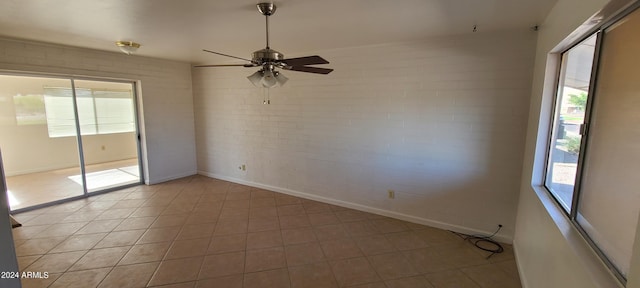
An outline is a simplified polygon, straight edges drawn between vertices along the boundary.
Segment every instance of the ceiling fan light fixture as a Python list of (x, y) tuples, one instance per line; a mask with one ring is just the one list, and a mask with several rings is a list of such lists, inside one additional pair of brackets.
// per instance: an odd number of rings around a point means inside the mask
[(131, 41), (117, 41), (115, 44), (122, 52), (128, 55), (134, 54), (141, 45), (138, 43)]
[(276, 72), (275, 75), (276, 80), (279, 85), (282, 86), (286, 83), (289, 79), (286, 77), (280, 72)]
[(265, 88), (269, 88), (273, 87), (278, 83), (274, 74), (273, 71), (266, 70), (268, 71), (265, 71), (261, 81), (261, 83)]
[(261, 87), (262, 86), (261, 81), (263, 77), (263, 72), (264, 71), (260, 70), (247, 77), (252, 84), (257, 87)]

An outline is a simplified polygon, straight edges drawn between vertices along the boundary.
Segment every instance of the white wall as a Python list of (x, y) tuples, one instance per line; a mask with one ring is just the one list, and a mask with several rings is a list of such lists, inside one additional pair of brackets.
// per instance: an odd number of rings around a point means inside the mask
[[(148, 183), (156, 183), (189, 175), (196, 174), (195, 139), (190, 64), (186, 63), (135, 56), (128, 56), (123, 54), (10, 39), (0, 39), (0, 70), (41, 73), (48, 73), (118, 79), (137, 81), (139, 83), (141, 123), (140, 129), (143, 137), (143, 154), (144, 166), (148, 168), (145, 172), (145, 178)], [(105, 43), (105, 49), (114, 48), (112, 43)]]
[[(464, 232), (493, 232), (499, 223), (505, 225), (499, 236), (506, 241), (511, 241), (514, 226), (535, 46), (535, 33), (527, 30), (507, 33), (474, 33), (458, 36), (427, 39), (417, 42), (360, 47), (319, 52), (335, 71), (326, 76), (288, 71), (282, 72), (291, 79), (285, 86), (271, 89), (271, 105), (262, 105), (262, 90), (253, 87), (246, 77), (257, 69), (235, 68), (193, 68), (198, 168), (201, 174), (271, 189)], [(394, 201), (387, 198), (388, 188), (397, 191)], [(246, 172), (237, 168), (246, 163)]]
[[(627, 2), (625, 1), (590, 0), (560, 0), (547, 17), (539, 32), (537, 48), (527, 135), (514, 247), (523, 285), (530, 288), (577, 287), (583, 288), (596, 287), (617, 287), (617, 282), (603, 266), (599, 259), (570, 224), (565, 216), (547, 193), (538, 187), (542, 184), (546, 146), (553, 94), (554, 70), (558, 63), (554, 57), (547, 57), (551, 51), (589, 18), (610, 2)], [(628, 287), (638, 287), (638, 279), (640, 275), (640, 253), (638, 248), (639, 244), (636, 240)]]

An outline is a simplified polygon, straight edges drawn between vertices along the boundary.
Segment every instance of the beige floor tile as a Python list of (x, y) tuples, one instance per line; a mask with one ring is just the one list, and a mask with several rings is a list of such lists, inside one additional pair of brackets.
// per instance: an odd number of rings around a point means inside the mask
[(88, 234), (101, 233), (110, 232), (121, 223), (124, 219), (112, 219), (110, 220), (95, 220), (90, 222), (81, 229), (74, 234)]
[(460, 269), (460, 270), (475, 282), (479, 284), (480, 287), (485, 288), (517, 288), (521, 287), (519, 280), (513, 277), (505, 272), (500, 268), (494, 264), (486, 264), (488, 265), (483, 265), (464, 268)]
[(296, 266), (325, 261), (324, 253), (318, 242), (312, 242), (308, 243), (286, 246), (285, 249), (285, 253), (288, 266)]
[(165, 208), (164, 206), (153, 206), (151, 207), (140, 207), (135, 210), (130, 216), (131, 217), (152, 217), (159, 216)]
[(401, 250), (410, 250), (424, 248), (429, 246), (425, 242), (412, 231), (402, 232), (386, 234), (385, 235), (389, 241), (393, 244), (396, 249)]
[(202, 264), (198, 279), (203, 279), (212, 278), (231, 275), (244, 273), (245, 261), (245, 254), (244, 250), (239, 252), (234, 252), (221, 254), (217, 254), (206, 256)]
[(255, 208), (250, 208), (249, 213), (249, 218), (258, 218), (260, 219), (265, 218), (269, 218), (278, 217), (277, 212), (277, 208), (275, 207), (259, 207)]
[(322, 242), (320, 244), (325, 255), (329, 259), (338, 259), (351, 258), (356, 257), (363, 256), (363, 253), (352, 239), (341, 239), (337, 240), (333, 240)]
[(151, 224), (155, 221), (156, 217), (152, 216), (148, 217), (136, 217), (124, 219), (114, 230), (115, 231), (134, 230), (141, 229), (145, 229), (149, 228)]
[(188, 214), (175, 214), (173, 215), (162, 215), (157, 217), (150, 227), (151, 228), (160, 228), (167, 227), (182, 226), (186, 221), (188, 217)]
[(349, 286), (349, 288), (388, 288), (384, 282), (372, 282), (374, 283), (360, 284), (362, 285)]
[(305, 201), (304, 203), (303, 201), (303, 206), (307, 214), (325, 213), (329, 213), (332, 212), (329, 205), (320, 202), (312, 201)]
[(315, 213), (308, 214), (308, 217), (310, 222), (312, 226), (317, 226), (333, 224), (337, 224), (341, 223), (340, 221), (334, 213), (329, 210), (329, 212)]
[(106, 277), (100, 284), (99, 288), (132, 288), (145, 287), (153, 275), (160, 262), (151, 262), (149, 263), (145, 263), (122, 266), (116, 266)]
[(280, 230), (279, 219), (276, 217), (270, 217), (266, 218), (250, 218), (248, 224), (248, 232), (255, 232), (275, 230), (279, 231)]
[(247, 250), (283, 246), (283, 242), (280, 230), (272, 230), (270, 231), (257, 232), (247, 233), (247, 241), (246, 248)]
[(87, 234), (75, 235), (71, 236), (51, 250), (50, 253), (54, 253), (75, 251), (84, 250), (88, 250), (92, 248), (108, 234), (106, 233), (98, 233), (96, 234)]
[(246, 249), (246, 244), (247, 234), (246, 233), (242, 234), (234, 234), (230, 235), (216, 236), (212, 237), (209, 247), (207, 251), (208, 254), (217, 254), (230, 252), (243, 251)]
[(243, 274), (236, 274), (238, 275), (225, 276), (217, 278), (204, 279), (197, 281), (196, 288), (243, 288)]
[(144, 287), (149, 284), (164, 288), (211, 287), (358, 287), (379, 288), (420, 287), (441, 288), (520, 287), (512, 246), (504, 244), (505, 252), (486, 259), (487, 254), (450, 232), (355, 210), (200, 176), (192, 176), (156, 185), (134, 187), (56, 206), (19, 214), (25, 226), (13, 230), (20, 267), (29, 270), (44, 269), (52, 274), (49, 279), (31, 279), (23, 287), (45, 287), (59, 278), (58, 285), (71, 285), (81, 278), (88, 285), (105, 274), (98, 273), (103, 266), (108, 273), (100, 287)]
[(280, 223), (280, 227), (283, 229), (289, 229), (302, 228), (311, 226), (311, 225), (306, 214), (302, 215), (282, 216), (279, 216)]
[(307, 265), (292, 267), (289, 268), (289, 275), (292, 288), (327, 288), (338, 287), (338, 286), (330, 266), (325, 262), (318, 262), (320, 263), (307, 264)]
[(80, 210), (82, 211), (77, 211), (61, 220), (60, 223), (82, 222), (88, 222), (93, 220), (103, 212), (101, 211), (86, 211)]
[(68, 269), (79, 259), (88, 251), (76, 251), (72, 252), (69, 252), (53, 254), (48, 254), (44, 255), (26, 268), (28, 271), (39, 272), (46, 272), (53, 273), (64, 272)]
[[(221, 221), (244, 220), (245, 220), (249, 218), (249, 208), (230, 208), (224, 207), (221, 211), (218, 217), (218, 220)], [(240, 201), (245, 201), (243, 200), (237, 200)]]
[(414, 276), (416, 277), (401, 278), (399, 279), (389, 280), (385, 282), (388, 288), (436, 288), (430, 284), (424, 277), (420, 276)]
[(336, 216), (338, 217), (340, 221), (345, 222), (351, 222), (358, 221), (367, 220), (367, 216), (366, 213), (360, 211), (349, 209), (347, 210), (339, 211), (335, 212)]
[(479, 288), (481, 287), (477, 284), (466, 275), (460, 271), (456, 269), (457, 270), (447, 270), (445, 271), (427, 274), (424, 277), (436, 288)]
[(323, 241), (341, 239), (348, 238), (350, 237), (345, 228), (343, 224), (329, 224), (331, 225), (318, 226), (314, 227), (314, 232), (318, 241)]
[(31, 239), (39, 233), (45, 230), (50, 226), (48, 225), (34, 225), (24, 224), (23, 226), (12, 229), (13, 238), (16, 239)]
[(292, 245), (317, 241), (314, 231), (310, 228), (297, 228), (295, 229), (285, 229), (281, 230), (283, 241), (285, 245)]
[(75, 233), (89, 222), (74, 222), (72, 223), (60, 223), (51, 225), (46, 229), (34, 236), (33, 238), (44, 238), (62, 236), (69, 236)]
[(149, 283), (150, 286), (154, 286), (170, 284), (197, 280), (198, 274), (204, 258), (205, 257), (201, 256), (200, 257), (196, 257), (162, 261)]
[(26, 271), (25, 268), (34, 262), (42, 256), (43, 255), (33, 255), (29, 256), (19, 256), (17, 257), (18, 265), (20, 271)]
[(127, 246), (134, 245), (143, 234), (146, 230), (137, 230), (117, 231), (111, 232), (105, 236), (102, 240), (96, 244), (94, 248), (105, 248), (123, 246)]
[(170, 259), (187, 258), (199, 256), (203, 256), (207, 254), (207, 250), (209, 246), (210, 240), (209, 238), (198, 238), (200, 239), (179, 240), (175, 241), (170, 248), (166, 255), (164, 259), (168, 260)]
[(142, 244), (160, 242), (173, 241), (177, 236), (181, 228), (182, 227), (176, 226), (172, 226), (174, 227), (153, 228), (148, 229), (138, 241), (137, 244)]
[(446, 263), (453, 266), (457, 268), (487, 264), (491, 263), (487, 259), (479, 254), (472, 247), (465, 243), (460, 244), (442, 245), (434, 247), (439, 257), (439, 259), (443, 259)]
[(35, 278), (21, 279), (22, 288), (46, 288), (48, 287), (59, 278), (62, 274), (63, 273), (49, 273), (47, 278)]
[(449, 263), (438, 254), (436, 248), (426, 248), (422, 249), (404, 251), (403, 253), (408, 261), (414, 266), (418, 272), (423, 273), (430, 273), (443, 271), (455, 269), (455, 267)]
[(377, 272), (380, 277), (385, 280), (408, 277), (418, 275), (418, 272), (403, 255), (399, 252), (392, 253), (376, 255), (368, 257), (371, 265)]
[(115, 266), (129, 250), (132, 247), (128, 246), (124, 246), (122, 247), (118, 247), (99, 249), (90, 250), (72, 266), (69, 270), (70, 271), (82, 270)]
[(262, 288), (266, 287), (275, 288), (291, 288), (290, 284), (289, 275), (287, 269), (277, 269), (275, 270), (264, 271), (260, 272), (248, 273), (244, 275), (244, 288)]
[(248, 219), (241, 220), (237, 219), (231, 220), (221, 220), (217, 222), (216, 227), (214, 231), (214, 236), (246, 233), (248, 225)]
[(462, 241), (462, 239), (453, 233), (448, 231), (430, 227), (420, 225), (421, 229), (416, 230), (413, 232), (430, 246), (434, 246), (446, 244), (449, 244)]
[(251, 198), (250, 201), (250, 208), (269, 207), (274, 207), (276, 206), (276, 202), (274, 197), (263, 197), (261, 198)]
[(292, 196), (283, 194), (276, 194), (275, 197), (276, 201), (276, 205), (280, 206), (283, 205), (289, 205), (302, 203), (302, 199), (297, 197)]
[(214, 224), (218, 221), (219, 211), (209, 211), (207, 212), (198, 212), (190, 213), (189, 216), (186, 221), (185, 224)]
[(196, 224), (184, 225), (178, 235), (176, 239), (179, 240), (195, 239), (200, 238), (210, 238), (212, 235), (215, 228), (215, 223), (205, 223), (201, 224)]
[(379, 234), (379, 231), (375, 227), (371, 221), (367, 220), (363, 221), (359, 221), (347, 222), (343, 224), (350, 236), (355, 237), (361, 237), (375, 235)]
[(366, 236), (355, 239), (356, 243), (365, 255), (371, 255), (382, 254), (397, 251), (390, 241), (383, 235), (374, 235), (370, 236)]
[(351, 286), (360, 284), (364, 284), (381, 280), (367, 259), (363, 257), (358, 258), (353, 258), (334, 261), (330, 262), (331, 267), (337, 281), (340, 286)]
[(97, 220), (121, 219), (127, 218), (130, 215), (135, 211), (135, 208), (126, 208), (114, 209), (110, 208), (95, 218)]
[(269, 270), (286, 267), (286, 260), (283, 247), (275, 247), (273, 248), (269, 248), (254, 250), (249, 250), (246, 252), (245, 273)]
[(304, 215), (307, 213), (302, 205), (303, 204), (294, 204), (290, 205), (287, 205), (277, 206), (278, 216), (285, 216), (300, 215)]
[(161, 242), (157, 243), (153, 243), (134, 245), (127, 253), (117, 265), (125, 265), (141, 263), (150, 262), (154, 262), (162, 260), (165, 254), (169, 248), (171, 242)]
[(16, 252), (17, 256), (40, 255), (47, 253), (49, 251), (66, 239), (65, 237), (52, 237), (50, 238), (29, 239), (19, 246), (16, 247)]
[(58, 223), (64, 219), (65, 218), (73, 214), (73, 213), (68, 212), (66, 213), (48, 213), (40, 215), (37, 216), (23, 223), (23, 225), (38, 225), (53, 224)]
[(76, 288), (97, 287), (100, 282), (109, 272), (112, 268), (100, 268), (102, 269), (82, 270), (84, 271), (67, 272), (63, 274), (49, 287), (52, 288)]
[(374, 226), (379, 232), (384, 233), (388, 233), (408, 231), (409, 229), (404, 223), (403, 221), (393, 219), (389, 218), (382, 218), (384, 219), (379, 219), (371, 220)]

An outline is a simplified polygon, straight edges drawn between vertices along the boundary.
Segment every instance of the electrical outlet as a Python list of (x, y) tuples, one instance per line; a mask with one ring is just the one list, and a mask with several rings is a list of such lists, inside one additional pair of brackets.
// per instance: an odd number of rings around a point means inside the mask
[(394, 199), (395, 197), (395, 191), (390, 189), (386, 192), (388, 192), (388, 198), (390, 199)]
[(242, 170), (242, 171), (246, 171), (246, 165), (244, 164), (241, 166)]

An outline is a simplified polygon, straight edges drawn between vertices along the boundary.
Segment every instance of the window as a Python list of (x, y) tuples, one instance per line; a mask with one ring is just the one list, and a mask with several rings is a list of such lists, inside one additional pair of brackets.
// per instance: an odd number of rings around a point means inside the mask
[(640, 191), (637, 187), (636, 177), (640, 174), (640, 118), (636, 108), (640, 106), (640, 81), (636, 81), (640, 68), (640, 18), (640, 9), (614, 23), (603, 26), (599, 32), (588, 37), (563, 53), (555, 104), (555, 110), (548, 154), (545, 186), (567, 213), (572, 222), (621, 281), (625, 282), (629, 269), (640, 209)]
[[(76, 88), (76, 98), (81, 135), (91, 135), (130, 132), (135, 131), (135, 122), (134, 117), (132, 92), (130, 90), (122, 91), (111, 91), (80, 88)], [(73, 94), (71, 89), (67, 88), (49, 87), (45, 87), (44, 104), (46, 111), (46, 119), (50, 138), (76, 136), (74, 116)]]
[(29, 125), (41, 125), (46, 124), (46, 118), (44, 100), (43, 95), (33, 94), (23, 95), (19, 94), (13, 96), (13, 101), (15, 112), (16, 118), (16, 122), (18, 126)]

